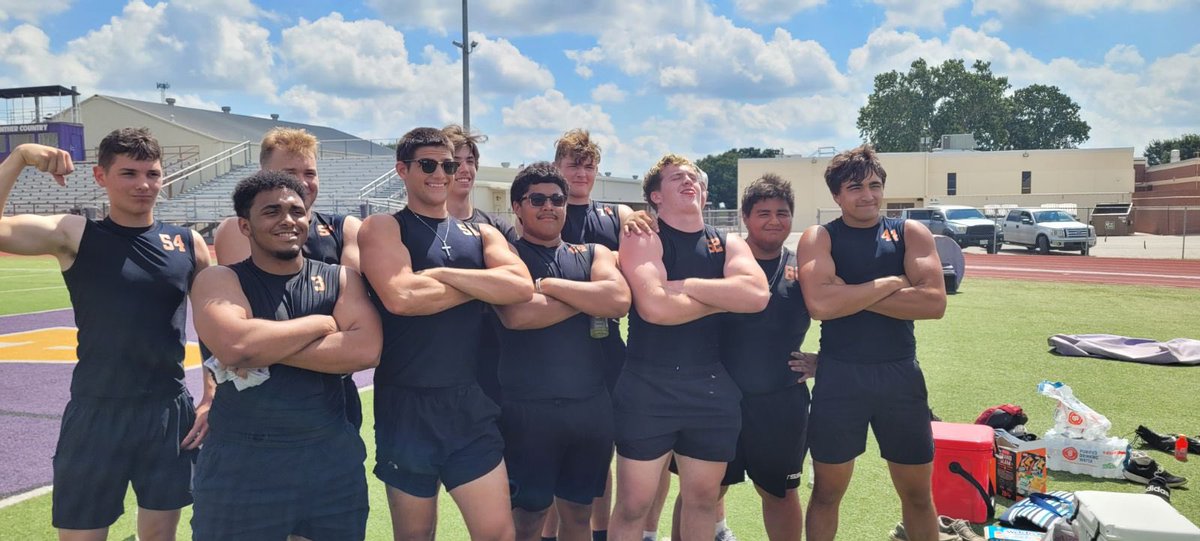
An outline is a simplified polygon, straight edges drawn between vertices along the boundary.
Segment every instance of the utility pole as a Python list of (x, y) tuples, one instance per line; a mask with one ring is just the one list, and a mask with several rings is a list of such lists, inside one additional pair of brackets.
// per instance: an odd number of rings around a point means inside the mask
[(451, 42), (456, 46), (461, 49), (463, 53), (463, 126), (465, 131), (469, 132), (470, 128), (469, 95), (469, 56), (478, 44), (477, 42), (473, 41), (468, 42), (469, 37), (468, 28), (468, 0), (463, 0), (462, 4), (462, 42), (456, 41)]

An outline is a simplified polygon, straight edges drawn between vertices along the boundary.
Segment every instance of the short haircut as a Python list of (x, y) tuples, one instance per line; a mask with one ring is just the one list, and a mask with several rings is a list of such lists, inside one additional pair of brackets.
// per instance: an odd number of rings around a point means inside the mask
[(697, 172), (697, 178), (699, 178), (699, 169), (692, 161), (685, 157), (673, 153), (665, 155), (646, 173), (643, 183), (643, 196), (648, 205), (654, 210), (658, 209), (657, 205), (651, 200), (651, 193), (661, 189), (662, 175), (662, 169), (673, 164), (680, 167), (687, 166)]
[(573, 156), (577, 159), (585, 159), (590, 158), (595, 165), (599, 165), (601, 158), (600, 154), (601, 149), (595, 142), (591, 140), (589, 132), (582, 129), (571, 129), (555, 142), (556, 148), (554, 162), (558, 163), (564, 158)]
[(451, 124), (443, 128), (442, 132), (449, 137), (455, 152), (464, 146), (468, 147), (477, 164), (480, 159), (479, 144), (486, 142), (488, 138), (486, 135), (473, 132), (468, 133), (462, 126), (455, 124)]
[(790, 211), (794, 213), (794, 197), (792, 188), (790, 183), (774, 173), (767, 173), (746, 187), (740, 204), (743, 217), (749, 217), (753, 206), (761, 201), (772, 199), (779, 199), (785, 201)]
[(260, 143), (260, 166), (265, 168), (268, 162), (275, 151), (280, 151), (317, 158), (318, 139), (304, 129), (276, 127), (267, 132)]
[(115, 160), (118, 155), (124, 155), (136, 161), (160, 161), (162, 153), (160, 145), (151, 133), (148, 128), (123, 128), (112, 131), (101, 140), (98, 149), (98, 164), (102, 169), (107, 170)]
[(238, 217), (249, 218), (249, 213), (255, 198), (259, 193), (281, 188), (290, 190), (296, 193), (303, 203), (308, 194), (306, 187), (294, 176), (285, 172), (261, 170), (238, 182), (235, 187), (232, 196), (235, 213)]
[(553, 164), (545, 161), (539, 161), (523, 167), (517, 174), (510, 189), (510, 202), (517, 203), (522, 200), (532, 185), (548, 183), (554, 184), (560, 188), (564, 195), (570, 194), (566, 180)]
[(398, 140), (396, 148), (396, 158), (398, 162), (404, 162), (412, 159), (419, 148), (430, 146), (438, 146), (446, 148), (452, 154), (454, 150), (454, 146), (449, 137), (440, 129), (429, 127), (419, 127), (409, 131)]
[(841, 152), (832, 158), (824, 174), (826, 183), (832, 195), (840, 194), (841, 186), (846, 182), (863, 182), (873, 174), (879, 177), (882, 183), (886, 184), (886, 173), (878, 159), (878, 155), (870, 144), (865, 144), (855, 148)]

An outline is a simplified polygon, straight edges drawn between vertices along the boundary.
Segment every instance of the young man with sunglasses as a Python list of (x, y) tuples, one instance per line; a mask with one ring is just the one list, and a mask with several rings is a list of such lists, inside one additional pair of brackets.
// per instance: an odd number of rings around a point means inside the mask
[(621, 270), (631, 286), (634, 310), (630, 312), (628, 356), (613, 396), (617, 430), (617, 496), (610, 531), (616, 541), (636, 541), (642, 539), (642, 525), (657, 495), (662, 472), (673, 455), (680, 471), (682, 539), (705, 539), (714, 534), (720, 485), (727, 463), (734, 459), (741, 422), (739, 390), (720, 361), (719, 338), (723, 312), (752, 313), (765, 309), (769, 299), (766, 278), (743, 239), (725, 234), (703, 222), (703, 193), (697, 168), (686, 158), (671, 154), (665, 156), (646, 174), (642, 189), (647, 202), (659, 214), (658, 234), (626, 236), (621, 253)]
[[(485, 212), (475, 207), (472, 201), (472, 194), (480, 159), (479, 144), (486, 141), (487, 137), (481, 134), (469, 133), (461, 126), (451, 124), (442, 129), (455, 146), (454, 157), (459, 164), (451, 183), (446, 205), (449, 215), (468, 223), (491, 225), (503, 234), (509, 243), (516, 243), (519, 234), (510, 222), (502, 217)], [(501, 402), (500, 387), (497, 377), (497, 369), (500, 353), (499, 332), (501, 327), (491, 306), (484, 306), (484, 332), (480, 339), (478, 379), (482, 390), (497, 403)]]
[(605, 380), (606, 361), (601, 341), (592, 335), (591, 322), (596, 318), (616, 318), (627, 314), (631, 295), (612, 252), (602, 245), (564, 243), (561, 236), (567, 202), (567, 183), (551, 164), (539, 161), (519, 171), (510, 190), (511, 207), (522, 225), (523, 235), (514, 245), (533, 277), (536, 291), (530, 302), (496, 307), (503, 325), (500, 376), (504, 399), (500, 426), (506, 442), (505, 454), (513, 493), (513, 515), (519, 541), (538, 541), (550, 506), (554, 507), (560, 520), (557, 536), (564, 541), (587, 541), (592, 539), (590, 521), (593, 500), (603, 494), (613, 447), (613, 422), (611, 402)]
[(292, 175), (277, 171), (260, 171), (238, 183), (232, 195), (240, 232), (249, 239), (251, 257), (233, 264), (211, 268), (198, 275), (192, 295), (197, 332), (224, 366), (235, 370), (266, 368), (270, 376), (255, 386), (242, 386), (238, 378), (225, 379), (218, 387), (211, 414), (212, 433), (196, 465), (193, 532), (196, 541), (281, 539), (296, 531), (311, 539), (364, 539), (369, 505), (364, 467), (365, 448), (358, 432), (346, 418), (341, 374), (376, 366), (382, 341), (378, 315), (368, 299), (365, 285), (356, 270), (303, 257), (302, 250), (309, 228), (304, 185)]
[[(52, 523), (62, 540), (102, 540), (124, 509), (125, 495), (131, 483), (137, 498), (137, 537), (148, 540), (174, 540), (182, 507), (192, 504), (191, 473), (196, 451), (208, 432), (207, 413), (212, 397), (212, 382), (206, 378), (205, 395), (196, 408), (184, 383), (186, 297), (196, 273), (210, 265), (208, 248), (197, 232), (155, 220), (153, 209), (162, 186), (161, 147), (146, 128), (115, 130), (102, 139), (92, 177), (106, 193), (110, 215), (99, 221), (75, 215), (21, 215), (0, 217), (0, 251), (23, 255), (51, 255), (56, 258), (71, 299), (78, 335), (78, 356), (53, 461)], [(28, 143), (17, 147), (0, 165), (0, 209), (4, 206), (16, 181), (27, 166), (48, 173), (62, 186), (75, 168), (67, 151)]]
[(916, 355), (913, 320), (942, 318), (947, 303), (941, 267), (930, 230), (917, 222), (880, 217), (886, 174), (871, 146), (866, 145), (835, 155), (824, 172), (828, 188), (843, 216), (827, 224), (810, 226), (798, 242), (799, 275), (805, 301), (813, 319), (821, 320), (820, 374), (813, 388), (808, 440), (816, 478), (808, 509), (807, 540), (832, 541), (836, 536), (840, 503), (851, 481), (855, 458), (865, 452), (868, 426), (872, 428), (901, 503), (905, 540), (932, 541), (939, 538), (937, 515), (932, 502), (931, 480), (934, 451), (926, 386)]
[(373, 471), (386, 485), (394, 535), (398, 539), (429, 539), (435, 531), (438, 487), (443, 485), (461, 509), (471, 539), (512, 540), (514, 535), (502, 441), (497, 424), (498, 406), (481, 391), (476, 380), (478, 342), (483, 322), (483, 304), (504, 305), (529, 301), (534, 292), (531, 276), (502, 234), (490, 225), (465, 223), (447, 213), (448, 186), (460, 164), (453, 159), (454, 145), (442, 131), (434, 128), (415, 128), (398, 140), (396, 170), (406, 185), (409, 201), (405, 209), (392, 215), (373, 215), (365, 221), (359, 235), (363, 271), (375, 293), (372, 297), (383, 323), (384, 343), (379, 367), (375, 370), (375, 398), (377, 463)]
[[(295, 176), (306, 188), (305, 205), (309, 212), (309, 228), (306, 240), (302, 247), (303, 257), (331, 264), (340, 264), (356, 270), (359, 266), (357, 234), (362, 221), (353, 216), (315, 211), (314, 206), (319, 190), (319, 177), (317, 167), (318, 139), (302, 129), (277, 127), (267, 131), (260, 144), (260, 166), (262, 171), (281, 171)], [(250, 258), (250, 244), (238, 225), (238, 216), (224, 219), (214, 234), (214, 246), (218, 264), (227, 266)], [(363, 417), (358, 389), (350, 374), (344, 377), (347, 419), (357, 428), (361, 428)]]

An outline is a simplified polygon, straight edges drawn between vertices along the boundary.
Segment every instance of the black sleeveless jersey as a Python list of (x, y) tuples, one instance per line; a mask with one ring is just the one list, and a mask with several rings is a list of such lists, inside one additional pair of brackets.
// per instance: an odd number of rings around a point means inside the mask
[(341, 256), (344, 245), (344, 226), (345, 216), (338, 214), (327, 214), (314, 211), (310, 214), (308, 237), (301, 249), (304, 257), (330, 264), (340, 264)]
[[(212, 437), (245, 440), (269, 445), (307, 441), (333, 434), (346, 423), (344, 390), (340, 375), (321, 373), (285, 365), (277, 364), (269, 367), (270, 377), (260, 385), (238, 391), (231, 380), (218, 385), (209, 417)], [(339, 266), (306, 259), (300, 272), (292, 275), (275, 275), (262, 270), (249, 259), (228, 267), (236, 273), (242, 290), (249, 302), (253, 318), (284, 321), (311, 315), (332, 315), (340, 291)]]
[[(649, 323), (641, 318), (635, 307), (629, 314), (627, 365), (631, 368), (641, 365), (672, 366), (697, 366), (715, 363), (720, 361), (719, 339), (723, 314), (714, 314), (680, 325), (666, 326)], [(686, 233), (673, 228), (659, 219), (659, 235), (663, 248), (663, 262), (666, 268), (668, 281), (689, 278), (722, 278), (724, 274), (726, 237), (724, 233), (707, 224), (702, 231)]]
[(614, 251), (619, 250), (620, 233), (619, 205), (591, 201), (588, 205), (567, 205), (566, 218), (561, 235), (564, 242), (579, 244), (593, 243), (602, 245)]
[[(431, 388), (467, 385), (476, 381), (476, 358), (483, 320), (483, 302), (472, 300), (439, 313), (422, 316), (398, 316), (388, 312), (376, 295), (372, 294), (372, 299), (381, 316), (384, 340), (380, 363), (374, 374), (377, 385), (386, 385)], [(392, 215), (400, 225), (402, 241), (410, 253), (414, 272), (436, 267), (447, 267), (469, 269), (484, 269), (483, 243), (477, 226), (454, 218), (439, 219), (420, 216), (407, 208)], [(449, 249), (443, 249), (443, 238)]]
[[(847, 225), (839, 218), (823, 226), (830, 236), (832, 258), (836, 268), (836, 275), (849, 285), (860, 284), (882, 277), (905, 275), (904, 220), (883, 217), (875, 226), (867, 228), (855, 228)], [(865, 310), (849, 316), (822, 322), (821, 357), (856, 363), (878, 363), (910, 360), (915, 357), (915, 342), (913, 321), (893, 318)]]
[(186, 298), (196, 268), (192, 231), (157, 221), (149, 227), (128, 228), (107, 219), (100, 221), (86, 221), (75, 262), (63, 275), (70, 297), (78, 330), (77, 364), (73, 370), (71, 396), (123, 398), (163, 398), (178, 396), (185, 389), (183, 363), (185, 347)]
[(743, 392), (749, 394), (764, 394), (796, 384), (797, 376), (787, 365), (790, 353), (799, 350), (810, 324), (810, 318), (800, 290), (796, 255), (785, 246), (780, 257), (768, 260), (756, 260), (768, 278), (771, 295), (766, 310), (752, 314), (728, 314), (721, 341), (722, 357), (731, 376)]
[(486, 223), (496, 228), (507, 240), (511, 244), (516, 243), (519, 237), (514, 226), (505, 219), (497, 215), (487, 213), (476, 208), (473, 211), (471, 217), (464, 221), (474, 224)]
[[(549, 327), (530, 330), (501, 330), (500, 381), (505, 398), (510, 400), (563, 398), (574, 399), (591, 397), (604, 390), (606, 369), (602, 340), (591, 338), (589, 326), (590, 316), (580, 313)], [(520, 239), (514, 246), (534, 279), (550, 277), (583, 282), (590, 281), (594, 246), (563, 243), (553, 249)]]

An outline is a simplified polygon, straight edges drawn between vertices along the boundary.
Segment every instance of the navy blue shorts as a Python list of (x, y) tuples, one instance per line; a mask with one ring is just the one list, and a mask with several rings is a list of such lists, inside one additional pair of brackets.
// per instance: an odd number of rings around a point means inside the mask
[(176, 510), (192, 503), (192, 468), (197, 452), (180, 449), (180, 444), (196, 420), (191, 396), (185, 390), (178, 397), (155, 400), (72, 398), (65, 408), (53, 462), (52, 524), (58, 529), (95, 529), (108, 527), (123, 513), (126, 490), (131, 483), (140, 508), (152, 510)]
[(614, 424), (610, 397), (605, 391), (584, 399), (510, 400), (503, 404), (500, 426), (505, 443), (505, 460), (512, 492), (512, 506), (532, 512), (549, 508), (555, 497), (582, 505), (588, 505), (603, 494), (612, 457)]
[(853, 459), (865, 451), (868, 424), (874, 432), (883, 459), (900, 464), (914, 465), (932, 462), (934, 449), (931, 430), (931, 416), (923, 374), (916, 360), (876, 364), (853, 363), (822, 357), (818, 375), (815, 379), (809, 423), (808, 445), (814, 461), (838, 465)]
[(626, 363), (613, 398), (616, 426), (616, 446), (618, 455), (629, 459), (644, 461), (658, 458), (670, 451), (699, 460), (727, 463), (735, 458), (738, 435), (741, 429), (740, 392), (720, 363), (704, 366), (658, 367), (637, 367), (633, 369)]
[(377, 387), (375, 399), (377, 462), (373, 473), (386, 484), (413, 496), (427, 498), (436, 497), (439, 481), (449, 491), (481, 477), (496, 468), (503, 459), (504, 444), (497, 425), (500, 408), (475, 384), (444, 388)]
[(605, 368), (605, 378), (610, 393), (614, 390), (625, 361), (626, 351), (626, 343), (621, 339), (619, 320), (609, 319), (609, 335), (601, 341), (604, 354)]
[(769, 393), (754, 395), (746, 394), (742, 400), (742, 429), (739, 437), (737, 456), (729, 465), (722, 484), (726, 486), (744, 481), (744, 474), (766, 492), (779, 498), (786, 497), (786, 491), (799, 487), (803, 463), (806, 452), (806, 438), (810, 398), (807, 385), (797, 384)]
[(240, 441), (211, 438), (204, 445), (196, 466), (194, 511), (191, 523), (194, 541), (284, 539), (291, 533), (301, 534), (310, 539), (358, 541), (364, 539), (369, 508), (364, 463), (366, 456), (365, 447), (358, 433), (347, 422), (328, 436), (315, 441), (284, 445), (263, 446)]

